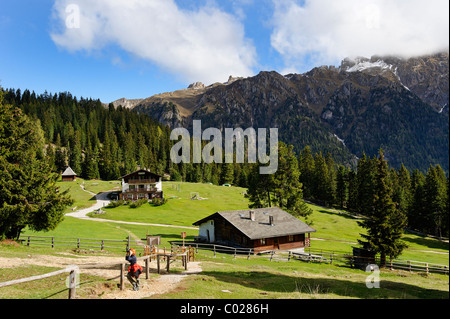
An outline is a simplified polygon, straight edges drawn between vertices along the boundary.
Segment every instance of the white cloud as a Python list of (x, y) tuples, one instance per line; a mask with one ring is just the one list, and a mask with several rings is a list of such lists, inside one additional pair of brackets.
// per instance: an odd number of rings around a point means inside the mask
[[(151, 62), (176, 75), (182, 80), (191, 82), (201, 81), (207, 84), (218, 81), (225, 82), (229, 75), (240, 76), (248, 76), (253, 74), (252, 67), (256, 66), (256, 51), (252, 42), (245, 37), (243, 24), (235, 17), (218, 9), (213, 3), (194, 10), (185, 10), (178, 7), (174, 0), (59, 0), (55, 0), (53, 18), (58, 25), (51, 34), (52, 39), (58, 46), (70, 51), (85, 51), (90, 52), (100, 50), (108, 45), (117, 45), (128, 52)], [(65, 12), (69, 4), (77, 4), (80, 10), (79, 28), (68, 28), (67, 20), (72, 12)]]
[(306, 67), (304, 63), (305, 59), (314, 64), (337, 64), (342, 59), (349, 56), (396, 55), (407, 57), (427, 54), (442, 50), (448, 50), (449, 44), (449, 0), (443, 0), (331, 0), (273, 0), (275, 10), (272, 23), (274, 28), (271, 38), (271, 44), (284, 58), (286, 67), (302, 69)]

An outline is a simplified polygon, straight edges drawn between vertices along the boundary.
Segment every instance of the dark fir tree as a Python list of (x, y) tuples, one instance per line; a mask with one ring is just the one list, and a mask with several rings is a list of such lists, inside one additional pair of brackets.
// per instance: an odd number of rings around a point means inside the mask
[(47, 160), (43, 154), (44, 144), (44, 133), (37, 122), (33, 122), (19, 109), (3, 104), (3, 93), (0, 91), (0, 239), (6, 238), (17, 239), (24, 228), (28, 226), (31, 230), (40, 231), (53, 230), (63, 220), (65, 208), (73, 202), (65, 192), (61, 193), (57, 191), (56, 182), (59, 176), (52, 172)]
[(368, 232), (360, 234), (364, 240), (358, 240), (360, 244), (374, 252), (380, 254), (380, 262), (382, 266), (386, 266), (386, 257), (397, 258), (406, 246), (406, 245), (401, 239), (406, 222), (406, 217), (396, 206), (392, 199), (393, 189), (390, 180), (388, 165), (384, 158), (384, 153), (380, 149), (380, 154), (376, 162), (374, 178), (374, 186), (372, 203), (373, 207), (369, 210), (370, 212), (366, 219), (358, 222), (358, 225), (364, 228)]

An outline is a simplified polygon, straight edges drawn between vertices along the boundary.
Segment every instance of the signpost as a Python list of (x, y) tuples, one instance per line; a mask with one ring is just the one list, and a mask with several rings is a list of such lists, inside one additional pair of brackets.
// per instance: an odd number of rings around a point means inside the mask
[(185, 244), (186, 232), (181, 232), (181, 236), (183, 240), (183, 247), (185, 247)]

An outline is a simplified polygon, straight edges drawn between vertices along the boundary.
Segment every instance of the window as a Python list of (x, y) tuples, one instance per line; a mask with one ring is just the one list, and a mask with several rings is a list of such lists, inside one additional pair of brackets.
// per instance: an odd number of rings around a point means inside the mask
[(294, 236), (293, 235), (289, 235), (289, 240), (288, 238), (289, 242), (293, 242), (294, 240)]
[(266, 240), (267, 239), (264, 238), (260, 239), (260, 243), (261, 245), (265, 245), (266, 244)]

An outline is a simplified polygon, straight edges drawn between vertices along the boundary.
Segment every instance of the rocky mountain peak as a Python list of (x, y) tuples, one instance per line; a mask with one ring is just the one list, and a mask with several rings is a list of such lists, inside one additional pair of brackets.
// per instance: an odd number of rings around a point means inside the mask
[(191, 84), (188, 87), (188, 89), (195, 89), (193, 90), (204, 89), (205, 87), (205, 85), (201, 82), (195, 82)]

